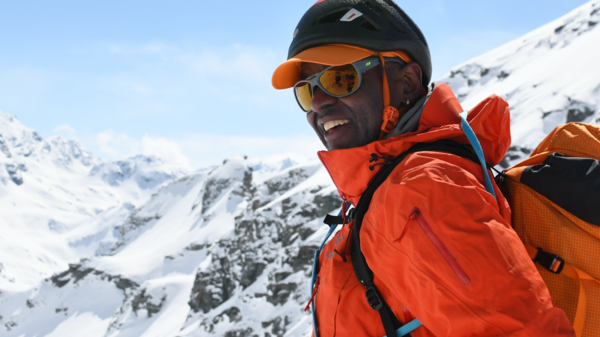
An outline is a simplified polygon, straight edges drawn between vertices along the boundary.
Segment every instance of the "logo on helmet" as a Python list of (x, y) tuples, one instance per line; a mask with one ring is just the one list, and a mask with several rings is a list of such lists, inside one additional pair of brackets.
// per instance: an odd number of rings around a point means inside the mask
[(346, 22), (350, 22), (363, 15), (361, 12), (353, 8), (344, 15), (340, 20), (341, 21)]
[(319, 0), (314, 4), (312, 5), (314, 6), (327, 0)]

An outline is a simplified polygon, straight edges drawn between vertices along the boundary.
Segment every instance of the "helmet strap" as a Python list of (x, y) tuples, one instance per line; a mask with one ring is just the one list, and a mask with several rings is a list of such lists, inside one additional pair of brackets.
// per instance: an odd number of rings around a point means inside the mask
[(408, 109), (408, 106), (404, 106), (400, 108), (400, 111), (394, 107), (390, 105), (390, 95), (389, 84), (387, 78), (385, 66), (385, 61), (382, 53), (378, 53), (380, 58), (383, 71), (383, 83), (382, 87), (383, 95), (383, 104), (384, 106), (382, 118), (383, 120), (379, 140), (383, 139), (387, 134), (391, 133), (397, 124), (399, 119), (400, 115), (405, 113)]

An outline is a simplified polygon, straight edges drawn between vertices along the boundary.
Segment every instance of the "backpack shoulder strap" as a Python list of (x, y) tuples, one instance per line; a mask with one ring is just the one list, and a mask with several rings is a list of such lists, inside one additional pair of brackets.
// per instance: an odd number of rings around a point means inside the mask
[[(375, 192), (378, 188), (387, 178), (395, 168), (399, 164), (409, 155), (417, 152), (428, 151), (444, 152), (456, 155), (470, 160), (480, 165), (479, 158), (471, 146), (462, 144), (449, 140), (441, 140), (429, 143), (420, 143), (415, 145), (408, 150), (397, 157), (375, 177), (363, 194), (357, 205), (354, 215), (354, 223), (351, 236), (351, 257), (354, 270), (356, 275), (359, 280), (366, 288), (366, 295), (367, 301), (371, 307), (379, 312), (386, 332), (386, 336), (391, 337), (395, 337), (397, 329), (402, 325), (389, 307), (378, 291), (373, 282), (373, 273), (369, 267), (361, 250), (360, 239), (360, 232), (363, 220)], [(411, 331), (406, 332), (402, 331), (406, 334)]]

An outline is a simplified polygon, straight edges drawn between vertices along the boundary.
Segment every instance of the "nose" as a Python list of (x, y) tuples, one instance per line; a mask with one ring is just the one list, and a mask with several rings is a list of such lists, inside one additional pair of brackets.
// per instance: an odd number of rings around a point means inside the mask
[(330, 105), (334, 105), (337, 101), (337, 98), (329, 95), (324, 92), (324, 91), (317, 87), (314, 93), (312, 101), (312, 110), (316, 112), (322, 111), (321, 110), (325, 107)]

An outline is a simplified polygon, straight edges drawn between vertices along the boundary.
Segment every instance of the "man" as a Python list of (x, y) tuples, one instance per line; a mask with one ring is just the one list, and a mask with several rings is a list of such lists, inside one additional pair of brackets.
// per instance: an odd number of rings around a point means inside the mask
[[(443, 152), (424, 151), (407, 155), (374, 194), (360, 230), (361, 250), (374, 276), (374, 283), (395, 317), (394, 330), (416, 318), (422, 325), (411, 333), (414, 337), (431, 336), (575, 336), (564, 311), (554, 306), (547, 289), (517, 235), (510, 227), (510, 208), (495, 183), (486, 190), (483, 167), (466, 158)], [(460, 124), (463, 109), (447, 85), (429, 85), (431, 77), (431, 60), (426, 40), (417, 26), (392, 0), (320, 0), (307, 11), (297, 26), (287, 60), (273, 74), (273, 86), (277, 89), (293, 88), (295, 96), (309, 123), (328, 150), (318, 153), (344, 200), (355, 206), (375, 176), (392, 160), (418, 143), (428, 143), (444, 139), (470, 144)], [(364, 286), (359, 282), (352, 265), (350, 250), (351, 223), (343, 227), (325, 246), (319, 256), (311, 302), (315, 319), (314, 335), (321, 336), (390, 336), (389, 324), (366, 302)], [(511, 143), (508, 104), (498, 96), (491, 96), (468, 113), (468, 120), (482, 146), (486, 162), (497, 165)]]

